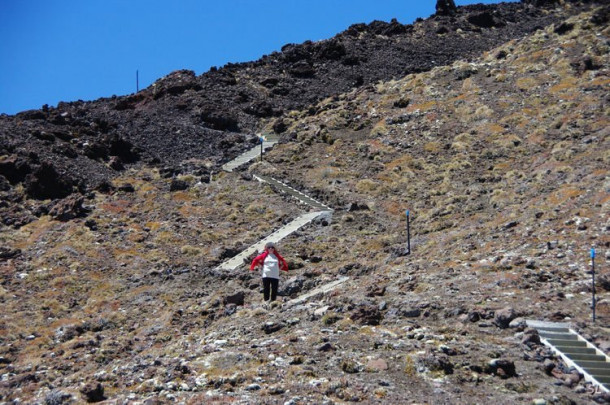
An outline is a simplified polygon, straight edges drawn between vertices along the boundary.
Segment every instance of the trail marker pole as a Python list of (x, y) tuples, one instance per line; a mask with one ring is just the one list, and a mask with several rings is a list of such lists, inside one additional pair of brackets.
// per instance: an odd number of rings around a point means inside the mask
[(409, 255), (411, 254), (410, 235), (410, 211), (408, 210), (406, 210), (407, 230), (407, 255)]
[(258, 139), (260, 139), (260, 148), (261, 146), (260, 153), (260, 157), (261, 155), (260, 160), (262, 163), (263, 159), (263, 147), (264, 139), (262, 136)]
[(140, 71), (136, 70), (136, 93), (140, 92), (139, 91), (139, 72)]
[(595, 322), (595, 248), (591, 248), (591, 280), (592, 278), (591, 286), (591, 290), (593, 293), (593, 297), (591, 301), (591, 308), (593, 311), (593, 322)]

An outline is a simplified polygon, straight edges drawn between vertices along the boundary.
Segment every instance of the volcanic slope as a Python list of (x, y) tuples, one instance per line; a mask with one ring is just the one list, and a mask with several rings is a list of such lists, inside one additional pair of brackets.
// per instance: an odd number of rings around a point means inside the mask
[[(322, 41), (286, 45), (282, 49), (253, 62), (230, 64), (198, 76), (191, 71), (177, 71), (159, 80), (146, 89), (128, 96), (106, 98), (90, 102), (62, 102), (56, 107), (44, 106), (39, 110), (26, 111), (14, 116), (0, 115), (0, 177), (0, 189), (10, 188), (14, 195), (7, 197), (15, 201), (23, 194), (17, 186), (22, 185), (26, 196), (42, 200), (62, 198), (77, 190), (84, 193), (120, 173), (125, 168), (140, 162), (165, 166), (168, 173), (184, 171), (180, 166), (187, 159), (210, 159), (214, 169), (257, 141), (254, 133), (260, 130), (260, 120), (278, 118), (285, 112), (306, 107), (329, 96), (346, 92), (353, 88), (449, 64), (458, 59), (468, 59), (512, 39), (519, 38), (551, 23), (558, 23), (579, 10), (591, 6), (591, 2), (571, 2), (559, 7), (553, 0), (460, 7), (408, 25), (376, 21), (369, 24), (355, 24), (333, 38)], [(41, 173), (51, 171), (63, 179), (54, 183)], [(3, 221), (21, 225), (28, 218), (10, 218)], [(280, 133), (285, 125), (278, 119), (274, 128)], [(207, 175), (211, 168), (204, 167), (200, 170)]]
[[(89, 217), (60, 222), (46, 215), (17, 229), (2, 228), (0, 348), (0, 400), (25, 402), (98, 400), (203, 403), (331, 403), (335, 402), (472, 404), (485, 402), (529, 404), (538, 399), (553, 403), (608, 402), (608, 398), (567, 370), (519, 320), (525, 318), (568, 322), (607, 352), (610, 345), (606, 328), (610, 319), (608, 264), (610, 260), (608, 91), (610, 86), (608, 7), (583, 14), (495, 48), (473, 61), (461, 61), (326, 99), (306, 111), (294, 111), (281, 117), (286, 128), (280, 141), (263, 161), (239, 172), (214, 174), (207, 184), (194, 174), (183, 174), (172, 181), (152, 167), (126, 169), (112, 183), (113, 193), (91, 193), (85, 203)], [(283, 298), (297, 297), (346, 275), (349, 279), (338, 288), (302, 305), (267, 308), (261, 304), (258, 276), (241, 269), (235, 273), (215, 271), (216, 265), (308, 209), (251, 178), (256, 173), (272, 175), (335, 208), (331, 223), (315, 223), (278, 243), (292, 270), (282, 282)], [(590, 323), (588, 257), (591, 245), (598, 249), (598, 324)], [(405, 209), (412, 211), (412, 255), (405, 255)], [(261, 129), (276, 125), (273, 117)]]

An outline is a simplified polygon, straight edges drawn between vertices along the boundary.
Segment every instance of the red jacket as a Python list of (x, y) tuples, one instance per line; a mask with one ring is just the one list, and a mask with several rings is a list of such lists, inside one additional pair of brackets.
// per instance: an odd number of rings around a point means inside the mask
[[(265, 250), (265, 251), (253, 259), (250, 268), (251, 271), (255, 270), (255, 268), (259, 265), (263, 265), (265, 259), (269, 253), (269, 252)], [(280, 270), (288, 272), (288, 267), (287, 263), (283, 257), (277, 251), (273, 252), (278, 259), (279, 265)]]

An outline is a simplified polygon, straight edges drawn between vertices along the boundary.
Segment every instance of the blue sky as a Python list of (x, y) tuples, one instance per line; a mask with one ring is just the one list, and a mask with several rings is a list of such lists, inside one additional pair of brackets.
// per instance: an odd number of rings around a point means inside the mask
[[(285, 44), (330, 38), (355, 23), (368, 23), (374, 20), (390, 21), (394, 17), (403, 24), (411, 23), (418, 17), (426, 18), (435, 12), (435, 0), (223, 0), (0, 0), (0, 113), (14, 114), (20, 111), (40, 108), (44, 103), (54, 107), (60, 101), (93, 100), (99, 98), (133, 93), (136, 89), (136, 71), (138, 71), (140, 90), (176, 69), (193, 69), (198, 75), (207, 71), (210, 67), (259, 59), (262, 55), (277, 51)], [(494, 0), (479, 1), (457, 0), (455, 4), (498, 3)]]

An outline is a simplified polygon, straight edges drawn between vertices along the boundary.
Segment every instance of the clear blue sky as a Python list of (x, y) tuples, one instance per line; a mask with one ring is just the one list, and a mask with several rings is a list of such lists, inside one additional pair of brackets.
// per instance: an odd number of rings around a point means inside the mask
[[(435, 0), (198, 0), (0, 0), (0, 113), (14, 114), (27, 109), (39, 109), (44, 104), (55, 106), (60, 101), (90, 100), (135, 92), (137, 70), (141, 90), (172, 71), (180, 69), (194, 70), (199, 76), (213, 66), (222, 66), (227, 63), (252, 61), (281, 48), (285, 44), (330, 38), (355, 23), (368, 23), (374, 20), (390, 21), (393, 17), (406, 25), (418, 17), (426, 18), (435, 12)], [(457, 0), (455, 4), (499, 3), (495, 0)]]

